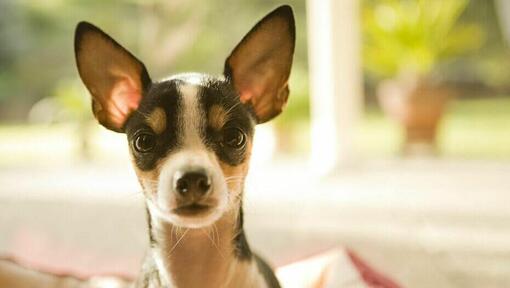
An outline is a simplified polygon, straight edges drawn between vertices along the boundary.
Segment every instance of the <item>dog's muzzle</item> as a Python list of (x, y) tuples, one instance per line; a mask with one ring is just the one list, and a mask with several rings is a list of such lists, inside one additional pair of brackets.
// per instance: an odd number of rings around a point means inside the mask
[(158, 215), (170, 222), (182, 227), (194, 228), (207, 226), (215, 222), (226, 210), (228, 202), (228, 188), (224, 179), (221, 169), (215, 160), (212, 152), (201, 150), (187, 150), (180, 151), (168, 157), (162, 166), (159, 177), (158, 189), (156, 193), (149, 203), (153, 210), (157, 211)]

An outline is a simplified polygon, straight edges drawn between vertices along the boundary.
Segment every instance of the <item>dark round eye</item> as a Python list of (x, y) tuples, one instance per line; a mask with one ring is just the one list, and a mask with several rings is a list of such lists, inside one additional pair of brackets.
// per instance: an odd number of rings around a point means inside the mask
[(223, 144), (229, 146), (229, 147), (238, 149), (243, 147), (244, 146), (246, 141), (246, 137), (245, 135), (240, 129), (236, 128), (229, 128), (224, 131), (223, 136)]
[(154, 149), (154, 148), (156, 144), (156, 140), (154, 135), (147, 133), (144, 133), (137, 135), (135, 139), (134, 140), (134, 147), (137, 152), (144, 153), (149, 152)]

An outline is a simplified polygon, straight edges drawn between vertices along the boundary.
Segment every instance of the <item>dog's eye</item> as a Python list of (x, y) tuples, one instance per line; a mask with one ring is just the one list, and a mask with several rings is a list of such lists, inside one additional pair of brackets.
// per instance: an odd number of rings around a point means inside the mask
[(156, 143), (155, 136), (151, 134), (147, 133), (143, 133), (141, 134), (137, 135), (134, 141), (134, 147), (137, 152), (144, 153), (149, 152), (155, 147)]
[(246, 137), (245, 135), (240, 129), (236, 128), (229, 128), (224, 131), (223, 136), (223, 141), (222, 139), (223, 144), (229, 146), (229, 147), (238, 149), (243, 147), (244, 146), (246, 141)]

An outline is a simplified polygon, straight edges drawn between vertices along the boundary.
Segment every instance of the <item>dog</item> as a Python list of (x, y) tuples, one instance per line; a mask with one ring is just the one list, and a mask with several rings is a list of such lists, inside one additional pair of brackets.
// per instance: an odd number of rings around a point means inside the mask
[(87, 22), (79, 22), (75, 35), (75, 56), (80, 77), (92, 96), (92, 111), (99, 123), (110, 130), (126, 134), (133, 165), (144, 195), (147, 209), (150, 246), (135, 287), (280, 287), (270, 266), (250, 250), (243, 228), (242, 198), (244, 182), (248, 169), (255, 125), (269, 121), (279, 114), (287, 102), (289, 93), (288, 81), (291, 70), (295, 44), (295, 23), (291, 6), (280, 6), (257, 23), (226, 58), (223, 75), (215, 76), (196, 73), (179, 74), (159, 81), (152, 81), (144, 64), (99, 28)]

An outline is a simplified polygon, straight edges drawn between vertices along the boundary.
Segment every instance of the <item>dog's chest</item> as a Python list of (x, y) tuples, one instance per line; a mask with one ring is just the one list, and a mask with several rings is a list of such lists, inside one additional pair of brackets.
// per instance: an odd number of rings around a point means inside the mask
[[(254, 258), (252, 261), (248, 261), (238, 262), (231, 266), (233, 267), (224, 278), (226, 279), (219, 285), (213, 285), (219, 288), (237, 288), (241, 287), (246, 288), (279, 288), (279, 285), (272, 285), (265, 275), (263, 270), (261, 272)], [(171, 275), (165, 275), (166, 272), (161, 272), (159, 266), (153, 257), (147, 257), (143, 266), (142, 265), (142, 270), (133, 288), (181, 288), (178, 284), (172, 283), (172, 279)], [(205, 283), (198, 283), (192, 287), (201, 287), (216, 288)], [(198, 274), (196, 278), (200, 278)]]

